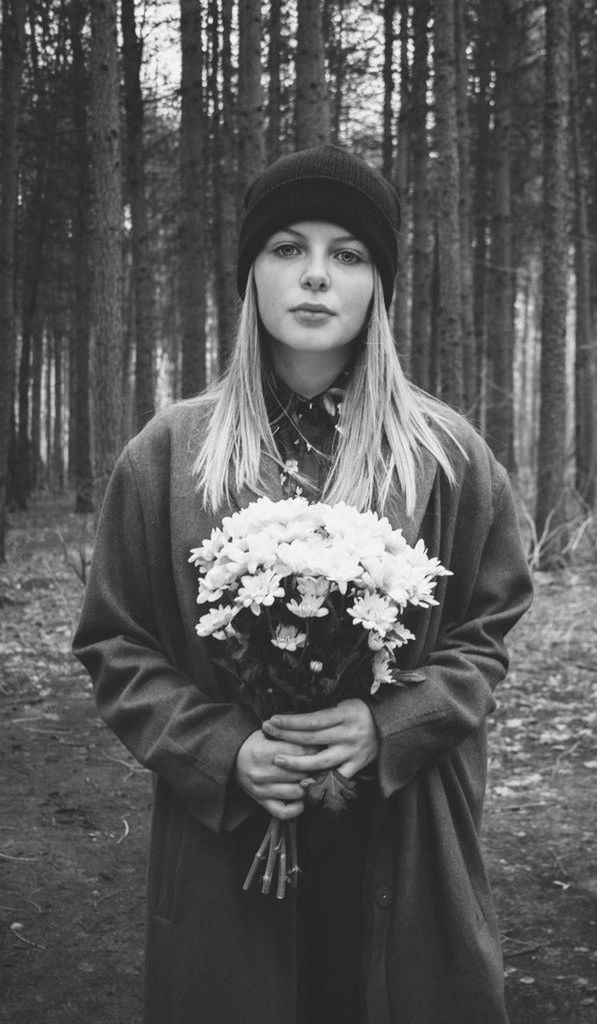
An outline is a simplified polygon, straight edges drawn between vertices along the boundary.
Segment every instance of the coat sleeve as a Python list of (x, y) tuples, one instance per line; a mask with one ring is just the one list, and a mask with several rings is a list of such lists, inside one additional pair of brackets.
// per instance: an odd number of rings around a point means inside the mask
[[(503, 638), (531, 603), (532, 586), (523, 550), (510, 486), (506, 478), (499, 492), (492, 521), (483, 543), (472, 582), (468, 584), (458, 576), (459, 553), (454, 560), (454, 575), (447, 588), (459, 597), (447, 601), (435, 647), (420, 665), (425, 677), (422, 682), (402, 688), (382, 687), (381, 700), (370, 704), (379, 737), (378, 778), (384, 796), (388, 796), (408, 783), (419, 770), (441, 758), (478, 728), (495, 707), (493, 690), (506, 675), (509, 659)], [(464, 529), (455, 538), (456, 547), (466, 547), (469, 539)]]
[[(98, 710), (107, 724), (143, 766), (165, 778), (195, 817), (212, 830), (233, 829), (256, 805), (234, 785), (233, 772), (238, 749), (259, 724), (237, 704), (214, 701), (214, 669), (200, 645), (197, 658), (184, 653), (187, 649), (170, 564), (168, 526), (161, 518), (161, 539), (148, 545), (144, 513), (129, 452), (125, 450), (114, 470), (100, 515), (91, 569), (72, 650), (92, 677)], [(203, 686), (211, 682), (211, 693)]]

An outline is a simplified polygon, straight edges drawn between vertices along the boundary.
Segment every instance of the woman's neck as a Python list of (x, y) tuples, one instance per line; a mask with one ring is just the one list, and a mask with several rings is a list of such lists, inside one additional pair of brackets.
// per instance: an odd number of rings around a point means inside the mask
[(322, 353), (308, 353), (291, 349), (270, 342), (270, 352), (273, 368), (278, 377), (295, 392), (306, 398), (311, 398), (327, 389), (348, 365), (352, 357), (352, 346), (347, 346)]

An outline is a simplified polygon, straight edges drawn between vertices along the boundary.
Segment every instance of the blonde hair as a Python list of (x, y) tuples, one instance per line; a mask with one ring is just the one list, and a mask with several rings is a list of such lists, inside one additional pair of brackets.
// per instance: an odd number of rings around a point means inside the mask
[[(452, 484), (456, 476), (446, 449), (436, 433), (438, 427), (460, 448), (451, 431), (449, 409), (408, 382), (402, 369), (387, 316), (381, 279), (375, 269), (372, 310), (364, 341), (355, 359), (338, 421), (338, 439), (321, 499), (331, 504), (343, 501), (361, 510), (373, 507), (382, 512), (396, 473), (404, 493), (407, 514), (411, 516), (415, 509), (417, 465), (423, 448), (431, 453)], [(282, 466), (268, 418), (263, 387), (266, 370), (253, 274), (251, 269), (238, 327), (236, 342), (227, 372), (195, 402), (208, 407), (209, 419), (205, 440), (192, 468), (206, 505), (214, 511), (230, 499), (229, 487), (231, 476), (237, 490), (246, 485), (258, 495), (267, 488), (260, 474), (263, 454)]]

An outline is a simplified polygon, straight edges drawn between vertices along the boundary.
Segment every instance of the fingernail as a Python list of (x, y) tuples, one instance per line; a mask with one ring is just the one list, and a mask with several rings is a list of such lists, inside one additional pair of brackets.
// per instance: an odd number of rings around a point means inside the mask
[(316, 780), (308, 778), (310, 779), (304, 779), (300, 780), (300, 783), (301, 787), (306, 788), (310, 787), (314, 782)]

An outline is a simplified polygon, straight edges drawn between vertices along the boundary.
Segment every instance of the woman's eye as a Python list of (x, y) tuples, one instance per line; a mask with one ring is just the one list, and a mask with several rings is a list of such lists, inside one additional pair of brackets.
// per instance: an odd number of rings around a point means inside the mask
[(274, 252), (282, 257), (287, 257), (295, 255), (298, 251), (297, 246), (293, 243), (282, 243), (275, 246)]
[(340, 250), (336, 255), (337, 259), (341, 262), (350, 265), (356, 263), (362, 262), (362, 258), (359, 253), (351, 250)]

